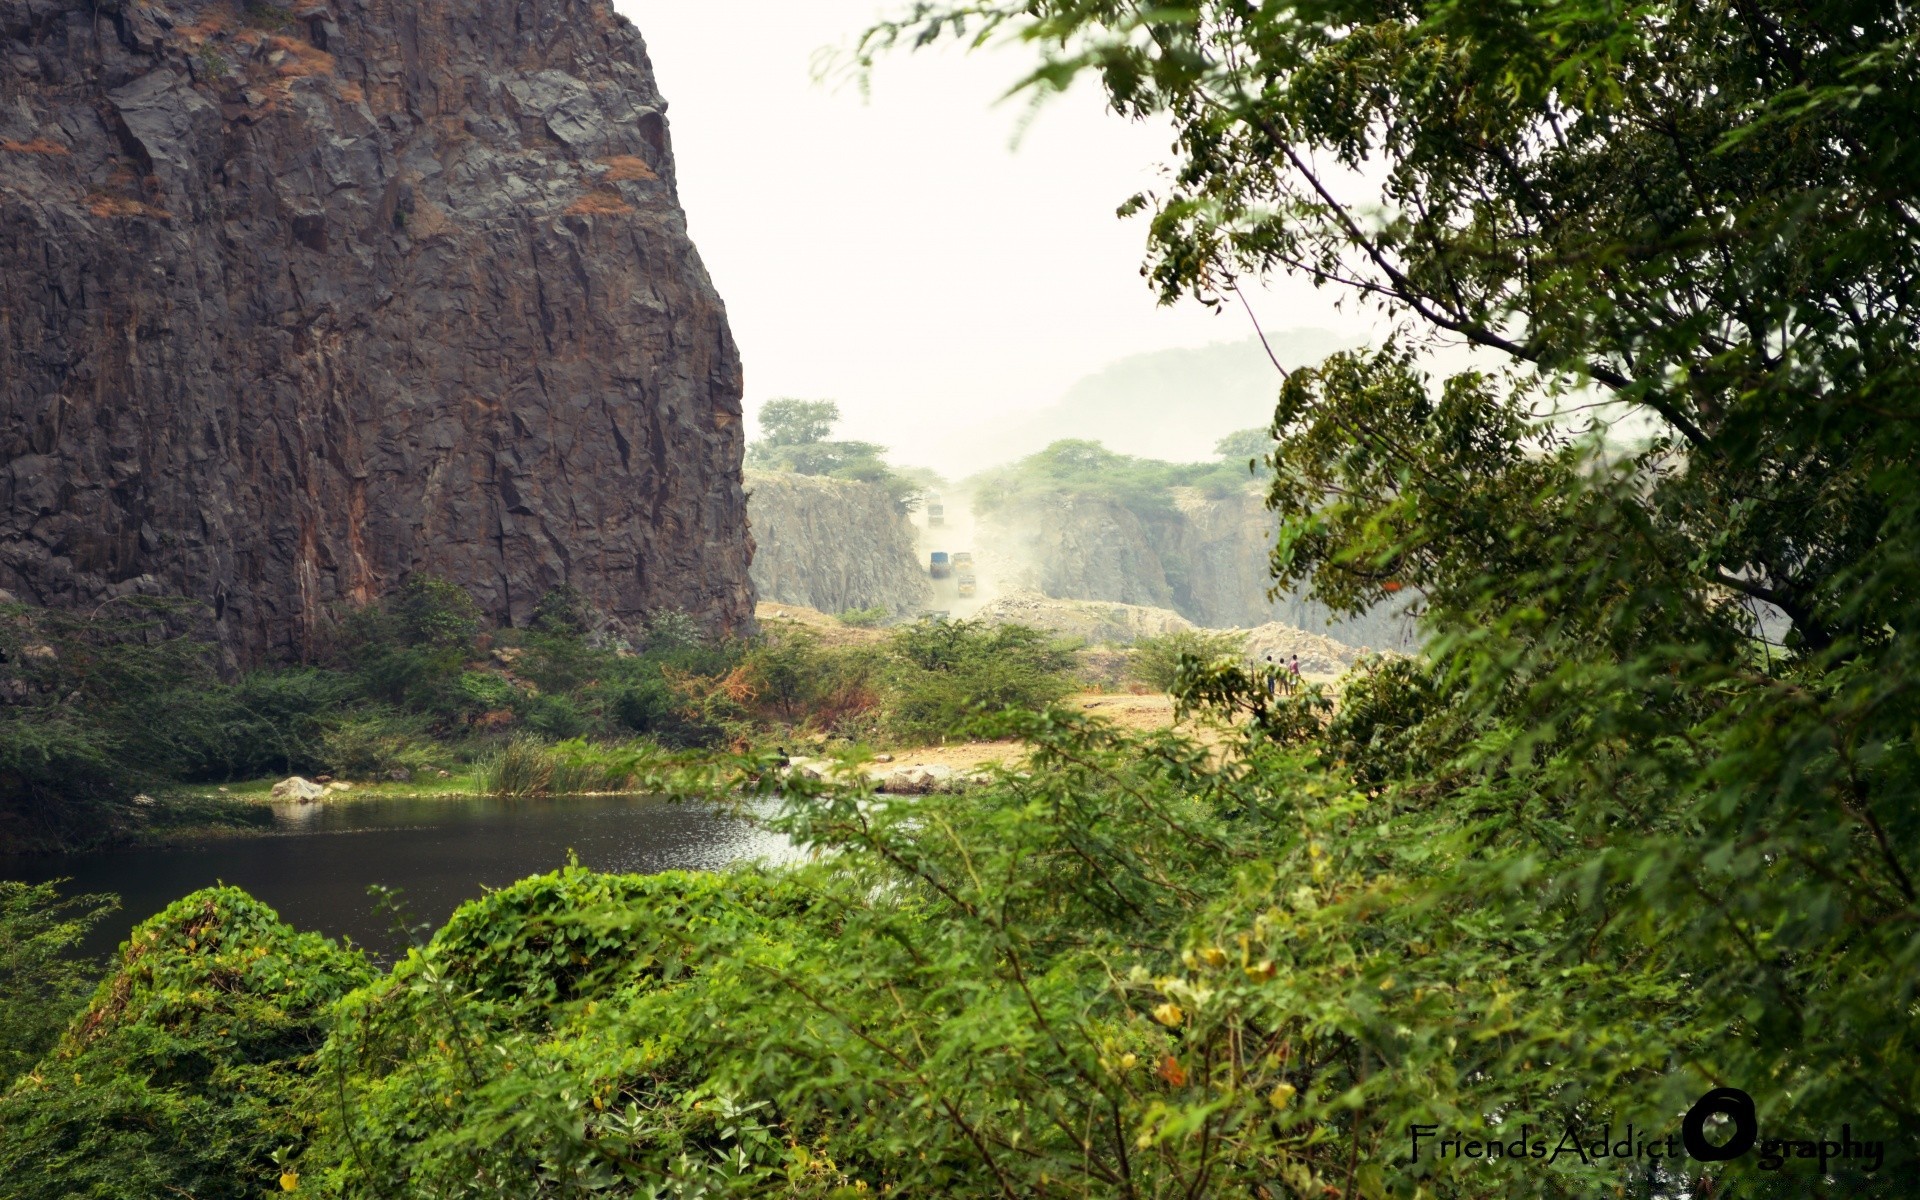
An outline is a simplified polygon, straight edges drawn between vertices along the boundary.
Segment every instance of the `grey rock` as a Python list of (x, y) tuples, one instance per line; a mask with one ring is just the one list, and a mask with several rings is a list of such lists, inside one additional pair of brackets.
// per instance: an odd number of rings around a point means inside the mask
[(856, 608), (882, 607), (894, 613), (912, 613), (926, 606), (932, 587), (919, 563), (913, 527), (885, 490), (876, 484), (778, 472), (748, 471), (745, 477), (749, 494), (748, 513), (756, 546), (751, 577), (760, 599), (813, 608), (832, 615)]
[(981, 518), (975, 548), (992, 578), (1011, 596), (1026, 591), (1061, 600), (1099, 601), (1170, 611), (1199, 626), (1211, 628), (1254, 627), (1276, 622), (1345, 643), (1408, 651), (1418, 648), (1418, 632), (1399, 604), (1383, 605), (1359, 615), (1336, 615), (1300, 591), (1269, 599), (1270, 553), (1277, 536), (1277, 519), (1254, 488), (1214, 497), (1191, 488), (1172, 488), (1170, 512), (1146, 520), (1120, 504), (1097, 498), (1077, 497), (999, 509)]
[(916, 764), (891, 771), (877, 782), (878, 790), (890, 794), (919, 795), (928, 794), (949, 789), (954, 779), (954, 773), (951, 768), (935, 765), (920, 765)]
[(547, 589), (567, 582), (620, 625), (668, 607), (690, 611), (712, 632), (751, 625), (739, 362), (722, 305), (686, 232), (663, 104), (639, 33), (604, 0), (335, 0), (285, 29), (251, 26), (227, 0), (117, 6), (110, 20), (97, 0), (0, 0), (0, 138), (20, 148), (0, 156), (0, 585), (35, 603), (88, 608), (127, 587), (201, 600), (230, 665), (309, 656), (323, 647), (341, 609), (376, 599), (416, 572), (463, 584), (495, 623), (522, 625)]

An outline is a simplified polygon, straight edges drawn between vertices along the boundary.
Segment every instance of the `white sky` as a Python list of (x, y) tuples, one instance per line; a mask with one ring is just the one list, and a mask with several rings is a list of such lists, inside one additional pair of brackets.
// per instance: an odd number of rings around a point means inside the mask
[[(1194, 302), (1163, 309), (1138, 273), (1146, 223), (1113, 216), (1118, 203), (1155, 181), (1154, 167), (1167, 159), (1167, 134), (1108, 115), (1090, 86), (1051, 105), (1022, 133), (1023, 101), (995, 102), (1030, 61), (1022, 49), (966, 55), (954, 46), (884, 62), (866, 99), (850, 84), (815, 84), (814, 57), (823, 47), (848, 46), (866, 21), (888, 6), (872, 0), (615, 0), (643, 33), (666, 99), (683, 202), (696, 243), (724, 299), (745, 361), (747, 410), (778, 396), (837, 399), (846, 417), (839, 434), (888, 444), (896, 461), (939, 466), (942, 437), (1054, 401), (1072, 382), (1129, 353), (1244, 339), (1252, 326), (1237, 307), (1216, 316)], [(1285, 279), (1253, 299), (1264, 326), (1366, 330), (1370, 319), (1332, 309), (1333, 294)]]

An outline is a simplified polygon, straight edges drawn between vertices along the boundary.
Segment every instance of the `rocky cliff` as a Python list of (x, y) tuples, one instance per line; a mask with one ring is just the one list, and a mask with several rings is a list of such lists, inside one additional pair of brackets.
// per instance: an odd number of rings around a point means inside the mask
[(0, 542), (0, 586), (41, 604), (88, 605), (125, 593), (178, 593), (205, 600), (222, 641), (238, 661), (301, 655), (342, 604), (368, 601), (414, 571), (463, 583), (499, 622), (522, 622), (547, 588), (569, 582), (617, 620), (673, 606), (722, 628), (751, 620), (738, 358), (721, 305), (690, 242), (678, 203), (665, 113), (639, 33), (602, 0), (0, 0)]
[(1410, 620), (1385, 607), (1356, 617), (1333, 617), (1324, 606), (1298, 593), (1270, 603), (1265, 594), (1270, 582), (1268, 557), (1277, 532), (1275, 519), (1253, 489), (1215, 498), (1190, 488), (1172, 488), (1170, 510), (1142, 515), (1118, 503), (1100, 498), (1060, 497), (1023, 508), (997, 511), (981, 518), (976, 544), (984, 547), (999, 586), (1031, 589), (1056, 598), (1106, 601), (1171, 609), (1203, 628), (1250, 628), (1276, 622), (1357, 646), (1410, 651), (1416, 643)]
[(747, 474), (748, 511), (756, 546), (751, 575), (760, 598), (835, 614), (851, 609), (880, 607), (896, 614), (913, 614), (925, 608), (931, 599), (931, 585), (919, 562), (914, 530), (886, 490), (875, 484), (795, 474), (754, 471)]

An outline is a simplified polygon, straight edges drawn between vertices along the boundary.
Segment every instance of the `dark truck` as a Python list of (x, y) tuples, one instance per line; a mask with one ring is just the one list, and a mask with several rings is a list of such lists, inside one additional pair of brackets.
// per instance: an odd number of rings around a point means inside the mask
[(948, 578), (952, 573), (952, 567), (949, 553), (941, 551), (931, 552), (930, 561), (930, 577), (936, 580)]

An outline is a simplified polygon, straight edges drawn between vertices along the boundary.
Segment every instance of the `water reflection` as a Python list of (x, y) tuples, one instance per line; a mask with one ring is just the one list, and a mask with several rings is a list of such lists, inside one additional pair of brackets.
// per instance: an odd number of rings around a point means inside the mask
[(94, 952), (113, 949), (131, 928), (189, 891), (223, 882), (244, 888), (277, 909), (292, 926), (342, 936), (388, 954), (405, 944), (367, 894), (370, 884), (402, 889), (411, 920), (439, 925), (459, 903), (520, 878), (562, 866), (571, 850), (588, 868), (626, 872), (719, 868), (744, 860), (784, 861), (794, 854), (786, 840), (703, 804), (654, 798), (565, 797), (535, 800), (363, 800), (334, 804), (277, 806), (274, 834), (209, 841), (191, 846), (0, 861), (0, 877), (37, 881), (70, 875), (74, 891), (118, 893), (124, 905), (88, 948)]

